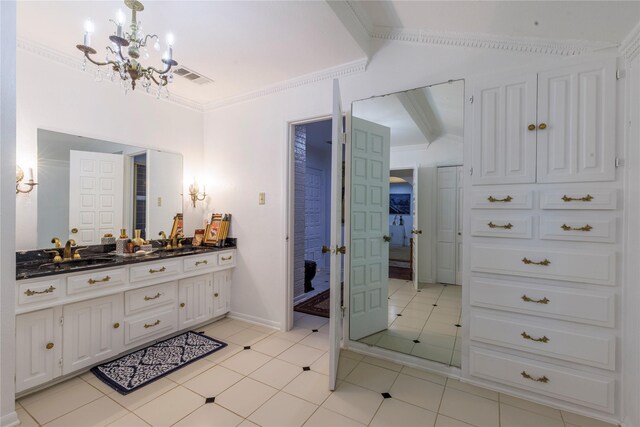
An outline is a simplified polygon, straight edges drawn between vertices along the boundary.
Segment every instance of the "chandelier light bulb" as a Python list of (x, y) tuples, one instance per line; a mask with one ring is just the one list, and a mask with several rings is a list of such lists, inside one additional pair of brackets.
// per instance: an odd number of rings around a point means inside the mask
[(125, 24), (125, 20), (126, 18), (124, 12), (121, 10), (123, 9), (118, 9), (118, 10), (116, 14), (116, 22), (121, 26)]
[(173, 46), (174, 44), (175, 39), (173, 34), (172, 33), (168, 33), (166, 36), (166, 42), (169, 47)]
[(87, 19), (84, 24), (84, 28), (86, 33), (92, 34), (95, 30), (95, 26), (93, 22), (89, 19)]

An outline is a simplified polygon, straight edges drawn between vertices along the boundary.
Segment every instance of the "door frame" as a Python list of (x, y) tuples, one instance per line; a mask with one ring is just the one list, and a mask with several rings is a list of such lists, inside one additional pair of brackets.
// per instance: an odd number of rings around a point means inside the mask
[(295, 146), (295, 126), (333, 119), (331, 113), (320, 115), (302, 119), (287, 121), (286, 128), (287, 141), (285, 145), (285, 160), (286, 164), (283, 184), (285, 197), (283, 217), (286, 232), (285, 241), (285, 309), (281, 323), (281, 327), (284, 331), (288, 331), (293, 327), (294, 319), (293, 303), (294, 293), (294, 275), (293, 271), (294, 261), (294, 250), (293, 239), (295, 235), (295, 158), (294, 154)]

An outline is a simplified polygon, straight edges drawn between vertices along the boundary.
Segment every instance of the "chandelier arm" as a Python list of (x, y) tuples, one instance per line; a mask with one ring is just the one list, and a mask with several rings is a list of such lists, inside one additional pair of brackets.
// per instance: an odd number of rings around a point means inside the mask
[(92, 63), (98, 66), (103, 66), (111, 64), (112, 65), (117, 66), (118, 64), (114, 61), (101, 62), (93, 60), (89, 55), (88, 53), (85, 53), (85, 57)]
[(163, 75), (167, 73), (171, 70), (172, 66), (171, 64), (166, 64), (166, 68), (162, 71), (159, 70), (152, 66), (147, 67), (148, 69), (153, 71), (162, 76)]
[[(159, 79), (163, 81), (162, 82), (161, 84), (155, 77), (153, 73), (149, 73), (150, 78), (153, 80), (155, 84), (159, 86), (163, 86), (163, 87), (167, 85), (167, 83), (166, 79)], [(150, 66), (149, 68), (151, 68)]]
[(146, 47), (147, 43), (149, 39), (155, 39), (153, 38), (159, 39), (159, 36), (155, 34), (151, 35), (148, 35), (141, 41), (140, 46), (142, 47)]

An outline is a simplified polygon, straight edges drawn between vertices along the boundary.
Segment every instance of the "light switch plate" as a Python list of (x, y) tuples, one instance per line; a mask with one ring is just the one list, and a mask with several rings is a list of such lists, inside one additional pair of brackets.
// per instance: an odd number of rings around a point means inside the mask
[(260, 192), (259, 195), (259, 205), (264, 205), (266, 203), (265, 196), (265, 192)]
[(157, 206), (160, 207), (162, 206), (162, 197), (157, 197)]

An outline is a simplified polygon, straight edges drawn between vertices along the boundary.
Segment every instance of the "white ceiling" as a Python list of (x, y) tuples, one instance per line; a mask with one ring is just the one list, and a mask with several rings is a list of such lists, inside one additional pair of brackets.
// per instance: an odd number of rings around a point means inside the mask
[[(145, 11), (139, 15), (145, 32), (163, 35), (171, 31), (176, 37), (174, 57), (179, 63), (213, 80), (213, 84), (202, 86), (177, 78), (170, 88), (171, 92), (203, 105), (246, 94), (308, 74), (365, 58), (365, 52), (352, 36), (353, 28), (346, 28), (336, 8), (321, 0), (297, 1), (167, 1), (145, 0)], [(534, 37), (619, 43), (640, 18), (640, 1), (350, 1), (369, 28), (373, 25), (448, 32), (475, 33), (516, 37)], [(108, 36), (114, 29), (109, 21), (119, 8), (128, 11), (121, 1), (22, 1), (18, 4), (18, 36), (80, 59), (81, 54), (74, 46), (82, 41), (84, 20), (91, 18), (97, 27), (92, 42), (99, 52), (99, 59), (103, 59)], [(153, 52), (148, 63), (159, 64), (160, 53)]]

